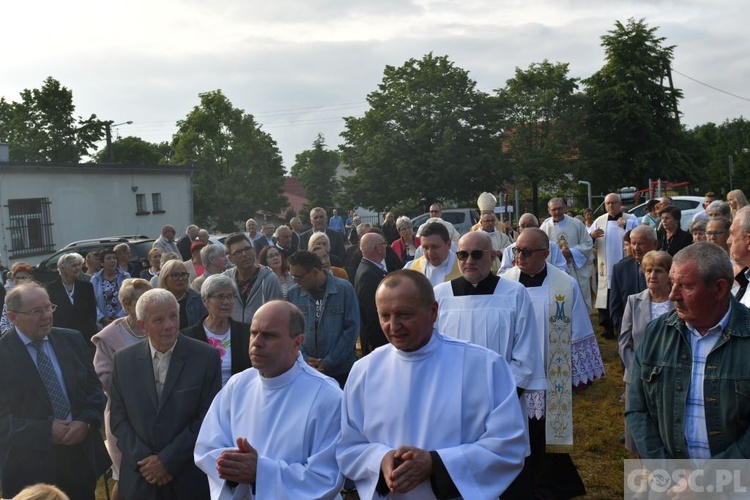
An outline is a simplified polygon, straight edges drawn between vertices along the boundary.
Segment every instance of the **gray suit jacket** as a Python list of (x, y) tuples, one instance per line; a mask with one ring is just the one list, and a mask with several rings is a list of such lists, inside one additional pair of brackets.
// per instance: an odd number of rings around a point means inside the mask
[[(649, 289), (628, 297), (623, 316), (621, 332), (618, 339), (619, 348), (619, 352), (624, 365), (624, 375), (623, 379), (626, 383), (630, 383), (635, 352), (642, 341), (647, 324), (651, 321), (651, 303)], [(669, 310), (675, 309), (673, 303), (669, 302)]]
[[(221, 387), (220, 358), (218, 349), (180, 334), (176, 342), (160, 400), (157, 396), (149, 342), (142, 342), (120, 350), (115, 354), (110, 396), (111, 404), (110, 422), (122, 454), (120, 474), (120, 491), (126, 498), (151, 499), (161, 498), (162, 489), (168, 498), (201, 499), (210, 497), (206, 477), (193, 463), (193, 450), (202, 421), (214, 397)], [(165, 486), (151, 485), (141, 476), (137, 462), (155, 453), (175, 479)]]

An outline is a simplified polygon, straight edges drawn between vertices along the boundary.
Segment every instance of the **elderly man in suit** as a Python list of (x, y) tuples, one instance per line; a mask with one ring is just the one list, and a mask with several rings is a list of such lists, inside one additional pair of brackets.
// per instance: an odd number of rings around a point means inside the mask
[(383, 236), (377, 233), (366, 233), (361, 239), (359, 245), (363, 257), (357, 269), (354, 284), (360, 308), (360, 341), (363, 355), (367, 354), (376, 348), (389, 343), (381, 329), (375, 301), (375, 295), (378, 285), (387, 273), (384, 263), (386, 252), (387, 242)]
[(331, 247), (329, 253), (338, 257), (343, 263), (346, 259), (346, 253), (343, 234), (339, 231), (327, 227), (328, 218), (325, 209), (318, 207), (314, 207), (310, 213), (310, 220), (312, 225), (311, 229), (301, 233), (299, 241), (299, 249), (307, 250), (310, 238), (314, 232), (325, 232), (329, 239)]
[(208, 483), (205, 475), (194, 465), (192, 453), (203, 418), (221, 385), (220, 351), (207, 344), (180, 334), (179, 327), (179, 305), (171, 293), (162, 288), (146, 291), (139, 299), (136, 308), (138, 328), (147, 333), (148, 340), (120, 350), (115, 355), (111, 387), (111, 426), (123, 455), (120, 473), (120, 492), (125, 498), (163, 500), (204, 499), (209, 497)]
[(95, 372), (82, 335), (77, 331), (52, 327), (55, 307), (44, 288), (34, 283), (16, 285), (7, 295), (8, 317), (15, 327), (0, 338), (0, 463), (3, 496), (12, 497), (27, 486), (39, 483), (49, 483), (58, 486), (72, 499), (94, 500), (96, 480), (111, 464), (100, 433), (105, 397)]

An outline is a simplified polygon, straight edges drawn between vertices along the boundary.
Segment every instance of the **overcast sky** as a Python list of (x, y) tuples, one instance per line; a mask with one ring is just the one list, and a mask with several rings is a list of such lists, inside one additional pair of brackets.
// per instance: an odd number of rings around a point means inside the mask
[(200, 92), (222, 89), (234, 105), (251, 114), (277, 142), (289, 170), (297, 153), (309, 148), (320, 131), (330, 147), (339, 145), (344, 116), (361, 116), (366, 109), (366, 96), (380, 83), (385, 65), (397, 66), (432, 51), (436, 55), (447, 55), (456, 65), (468, 71), (481, 90), (488, 92), (503, 86), (517, 68), (545, 60), (570, 63), (570, 76), (588, 77), (603, 65), (603, 52), (599, 39), (619, 21), (642, 18), (675, 48), (674, 83), (686, 95), (680, 104), (684, 124), (691, 126), (750, 115), (750, 61), (747, 35), (750, 4), (749, 0), (651, 0), (639, 2), (619, 0), (289, 0), (213, 0), (110, 0), (4, 2), (2, 9), (0, 95), (14, 102), (24, 88), (38, 88), (49, 75), (73, 91), (76, 114), (86, 117), (95, 112), (101, 119), (135, 122), (118, 128), (121, 136), (134, 135), (153, 142), (170, 140), (177, 125), (199, 101)]

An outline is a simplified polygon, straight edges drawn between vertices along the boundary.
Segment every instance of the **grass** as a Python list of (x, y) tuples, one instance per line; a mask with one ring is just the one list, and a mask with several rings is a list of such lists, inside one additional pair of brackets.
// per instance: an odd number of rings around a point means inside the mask
[(573, 397), (574, 419), (574, 442), (575, 450), (572, 457), (587, 489), (586, 499), (604, 499), (623, 498), (623, 459), (634, 458), (619, 440), (624, 431), (624, 404), (618, 401), (624, 390), (624, 383), (622, 379), (622, 370), (616, 340), (604, 339), (598, 335), (600, 349), (605, 368), (606, 376)]

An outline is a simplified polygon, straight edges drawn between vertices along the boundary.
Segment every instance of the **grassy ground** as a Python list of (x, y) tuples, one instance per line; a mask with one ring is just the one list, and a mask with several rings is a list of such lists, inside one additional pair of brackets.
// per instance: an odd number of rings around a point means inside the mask
[(623, 459), (633, 458), (618, 438), (623, 434), (624, 420), (624, 404), (618, 401), (624, 390), (621, 365), (616, 340), (604, 339), (598, 336), (600, 349), (605, 366), (606, 377), (597, 381), (587, 389), (574, 395), (574, 435), (575, 451), (572, 456), (587, 489), (587, 499), (606, 499), (623, 498)]

